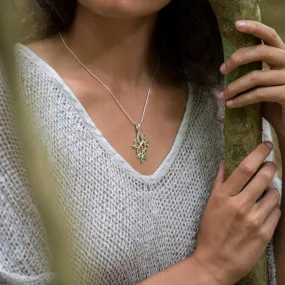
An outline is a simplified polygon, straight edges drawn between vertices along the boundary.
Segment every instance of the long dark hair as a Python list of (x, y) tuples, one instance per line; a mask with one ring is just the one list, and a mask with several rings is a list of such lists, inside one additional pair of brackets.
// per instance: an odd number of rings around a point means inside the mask
[[(220, 84), (222, 77), (218, 74), (219, 67), (223, 60), (222, 42), (216, 19), (208, 0), (172, 0), (165, 8), (160, 11), (158, 16), (155, 30), (153, 43), (156, 51), (160, 57), (161, 64), (170, 77), (175, 80), (189, 80), (207, 86)], [(76, 13), (77, 0), (29, 0), (30, 5), (28, 10), (36, 21), (31, 38), (38, 38), (51, 36), (60, 32), (66, 31), (72, 26)]]

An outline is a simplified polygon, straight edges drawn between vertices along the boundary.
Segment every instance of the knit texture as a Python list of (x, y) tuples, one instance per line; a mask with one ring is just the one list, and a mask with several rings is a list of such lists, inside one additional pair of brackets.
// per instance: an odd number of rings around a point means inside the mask
[[(200, 219), (208, 199), (212, 185), (217, 173), (218, 165), (223, 156), (223, 113), (213, 91), (189, 83), (189, 95), (186, 111), (173, 147), (161, 165), (152, 176), (144, 176), (132, 169), (118, 153), (109, 145), (72, 92), (54, 70), (26, 47), (17, 44), (17, 55), (19, 70), (19, 79), (24, 101), (28, 108), (36, 128), (37, 137), (47, 151), (50, 162), (56, 170), (55, 177), (60, 177), (60, 194), (63, 202), (62, 207), (72, 209), (75, 217), (71, 222), (75, 230), (75, 242), (72, 249), (78, 253), (72, 263), (75, 284), (86, 285), (135, 285), (150, 276), (190, 256), (195, 248)], [(11, 100), (8, 94), (3, 72), (0, 76), (0, 285), (24, 284), (35, 285), (49, 284), (53, 275), (49, 267), (48, 251), (44, 237), (45, 232), (42, 220), (31, 197), (26, 171), (24, 167), (14, 126)], [(270, 244), (268, 251), (270, 285), (276, 285), (273, 251)], [(268, 124), (264, 121), (264, 137), (271, 138)], [(280, 190), (280, 180), (277, 176), (275, 180)]]

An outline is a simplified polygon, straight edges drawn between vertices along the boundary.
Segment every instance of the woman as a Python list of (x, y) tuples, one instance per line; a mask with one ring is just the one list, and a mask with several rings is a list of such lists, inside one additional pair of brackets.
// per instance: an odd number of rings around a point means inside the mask
[[(221, 163), (217, 175), (217, 167), (223, 156), (222, 122), (219, 118), (218, 106), (224, 101), (233, 108), (263, 101), (264, 118), (271, 123), (278, 135), (283, 159), (285, 154), (285, 45), (272, 29), (257, 22), (239, 21), (235, 27), (241, 32), (255, 35), (265, 41), (267, 45), (239, 50), (219, 68), (222, 63), (221, 43), (215, 19), (207, 1), (183, 0), (131, 1), (99, 0), (33, 1), (31, 6), (39, 22), (35, 35), (45, 32), (45, 36), (26, 45), (17, 45), (20, 80), (24, 98), (36, 127), (36, 137), (45, 147), (59, 183), (63, 209), (75, 213), (72, 223), (76, 241), (73, 245), (76, 256), (72, 263), (75, 284), (192, 284), (230, 285), (237, 282), (251, 270), (270, 242), (281, 215), (279, 208), (280, 194), (270, 185), (276, 171), (275, 163), (263, 161), (270, 155), (272, 144), (268, 141), (258, 146), (244, 161), (228, 179), (224, 180), (224, 162)], [(11, 125), (12, 113), (3, 74), (1, 80), (1, 167), (0, 172), (1, 220), (0, 276), (2, 284), (47, 284), (53, 276), (45, 255), (44, 229), (38, 213), (32, 201), (14, 130)], [(216, 98), (215, 93), (223, 75), (246, 63), (262, 60), (271, 65), (272, 70), (254, 72), (233, 83)], [(277, 272), (276, 276), (272, 245), (268, 247), (270, 284), (285, 284), (282, 232), (284, 222), (282, 218), (275, 241)]]

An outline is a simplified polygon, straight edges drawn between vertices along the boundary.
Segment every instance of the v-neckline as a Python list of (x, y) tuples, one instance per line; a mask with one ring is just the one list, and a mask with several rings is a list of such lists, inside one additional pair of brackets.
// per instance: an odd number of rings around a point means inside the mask
[(193, 86), (189, 83), (187, 84), (188, 90), (188, 96), (185, 111), (178, 131), (173, 144), (170, 150), (164, 159), (153, 173), (149, 175), (142, 174), (133, 168), (115, 149), (102, 134), (79, 100), (60, 75), (45, 61), (27, 46), (17, 43), (15, 47), (23, 50), (28, 57), (32, 59), (34, 63), (45, 71), (62, 89), (67, 99), (89, 128), (90, 132), (94, 134), (99, 143), (120, 168), (125, 170), (133, 177), (146, 183), (152, 183), (161, 179), (170, 169), (179, 151), (185, 136), (190, 118), (191, 111), (193, 110)]

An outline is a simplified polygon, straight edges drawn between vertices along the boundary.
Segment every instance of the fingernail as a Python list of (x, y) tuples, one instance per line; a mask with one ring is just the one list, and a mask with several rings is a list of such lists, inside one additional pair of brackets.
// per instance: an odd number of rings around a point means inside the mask
[(264, 143), (271, 149), (273, 149), (273, 145), (272, 142), (268, 141)]
[(239, 28), (243, 28), (246, 27), (246, 23), (243, 21), (237, 21), (236, 23)]
[(226, 65), (227, 64), (223, 63), (220, 68), (221, 73), (226, 73), (227, 70)]
[(218, 94), (217, 96), (221, 101), (224, 97), (224, 92), (222, 92)]
[(231, 100), (228, 100), (226, 103), (227, 106), (229, 107), (233, 106), (233, 102), (235, 101)]

